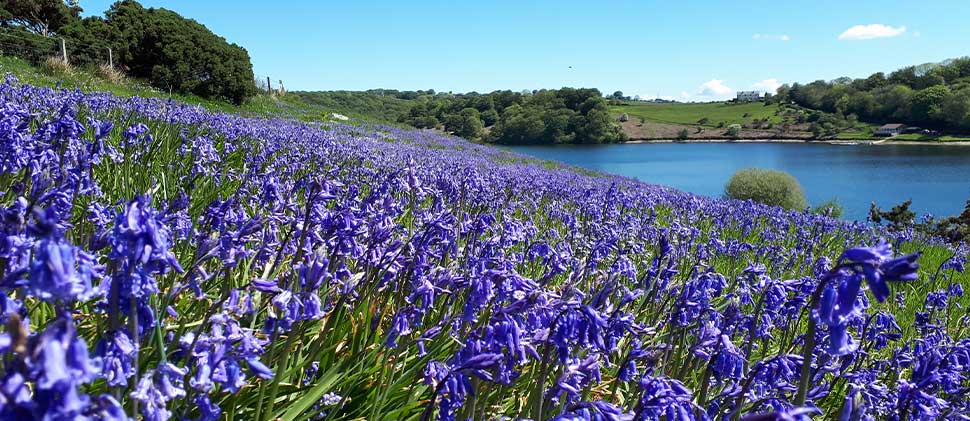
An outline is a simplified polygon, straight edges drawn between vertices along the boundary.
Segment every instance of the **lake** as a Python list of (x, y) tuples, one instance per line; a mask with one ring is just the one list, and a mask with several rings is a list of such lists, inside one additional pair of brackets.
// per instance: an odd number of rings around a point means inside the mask
[(865, 220), (871, 201), (885, 209), (908, 199), (913, 199), (912, 209), (919, 214), (931, 213), (936, 216), (949, 216), (959, 214), (970, 195), (970, 146), (908, 145), (846, 145), (787, 143), (657, 143), (647, 144), (529, 146), (511, 147), (514, 151), (539, 158), (635, 178), (651, 183), (669, 186), (685, 191), (715, 197), (723, 194), (725, 184), (735, 171), (749, 166), (782, 170), (794, 175), (801, 184), (810, 203), (814, 206), (835, 197), (845, 207), (845, 219)]

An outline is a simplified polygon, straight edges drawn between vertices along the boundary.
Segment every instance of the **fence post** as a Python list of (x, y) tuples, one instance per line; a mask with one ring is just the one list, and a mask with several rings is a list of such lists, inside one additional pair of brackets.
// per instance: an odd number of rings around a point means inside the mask
[(61, 45), (62, 55), (64, 63), (68, 63), (65, 40), (62, 38), (60, 39)]
[(271, 94), (272, 91), (271, 86), (271, 81), (269, 76), (266, 77), (267, 83), (267, 93)]
[(112, 50), (109, 46), (108, 50), (109, 60), (109, 67), (112, 68), (113, 68), (113, 55)]

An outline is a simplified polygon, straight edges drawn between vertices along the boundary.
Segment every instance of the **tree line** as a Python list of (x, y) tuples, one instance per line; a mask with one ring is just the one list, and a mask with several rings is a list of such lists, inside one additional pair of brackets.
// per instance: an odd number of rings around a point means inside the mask
[(606, 101), (597, 89), (567, 88), (518, 92), (506, 90), (482, 94), (475, 92), (463, 94), (426, 93), (418, 95), (407, 114), (399, 118), (400, 122), (419, 128), (433, 128), (442, 129), (461, 137), (501, 144), (614, 143), (625, 139), (623, 132), (610, 116)]
[[(5, 47), (21, 47), (23, 51), (50, 51), (46, 55), (59, 56), (59, 44), (50, 42), (52, 37), (63, 38), (71, 46), (70, 59), (72, 65), (101, 65), (106, 62), (106, 51), (110, 48), (113, 54), (114, 63), (129, 75), (143, 79), (159, 89), (240, 103), (256, 93), (253, 70), (248, 52), (242, 47), (228, 42), (195, 20), (185, 18), (173, 11), (160, 8), (145, 8), (134, 0), (124, 0), (114, 3), (103, 16), (79, 17), (82, 10), (76, 0), (3, 0), (0, 4), (0, 39)], [(24, 58), (37, 60), (43, 58), (35, 55)]]
[(791, 101), (804, 107), (815, 109), (872, 122), (897, 122), (920, 127), (962, 132), (970, 132), (970, 56), (931, 64), (904, 67), (887, 75), (880, 71), (865, 78), (854, 79), (845, 77), (829, 81), (821, 80), (806, 84), (785, 85), (779, 88), (777, 99)]

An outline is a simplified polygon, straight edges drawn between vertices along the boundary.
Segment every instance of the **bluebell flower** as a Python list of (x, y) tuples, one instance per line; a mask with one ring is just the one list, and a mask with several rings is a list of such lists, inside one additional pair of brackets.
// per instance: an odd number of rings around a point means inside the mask
[(817, 408), (811, 407), (802, 407), (784, 410), (774, 411), (769, 413), (748, 415), (742, 417), (741, 421), (811, 421), (812, 417), (810, 415), (822, 413)]

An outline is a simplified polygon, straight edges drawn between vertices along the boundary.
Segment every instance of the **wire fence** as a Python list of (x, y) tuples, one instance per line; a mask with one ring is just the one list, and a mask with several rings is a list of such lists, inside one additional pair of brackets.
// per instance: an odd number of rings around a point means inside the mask
[(107, 65), (113, 67), (114, 62), (113, 52), (110, 47), (93, 45), (65, 39), (50, 37), (22, 32), (13, 32), (9, 30), (0, 30), (0, 54), (18, 57), (35, 62), (41, 62), (50, 58), (58, 58), (71, 64), (80, 65)]
[(253, 79), (258, 90), (269, 94), (283, 96), (286, 92), (286, 91), (282, 80), (273, 80), (271, 76), (262, 74), (255, 74)]

